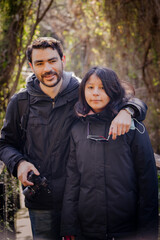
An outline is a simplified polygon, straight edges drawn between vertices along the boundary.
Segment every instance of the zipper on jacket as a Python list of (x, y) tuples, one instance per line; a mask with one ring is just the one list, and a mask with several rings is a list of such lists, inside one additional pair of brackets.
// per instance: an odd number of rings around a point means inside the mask
[(54, 108), (55, 104), (55, 99), (52, 99), (52, 108)]
[[(108, 180), (109, 180), (106, 173), (106, 169), (105, 168), (107, 163), (106, 156), (106, 151), (105, 149), (107, 148), (107, 144), (105, 144), (103, 149), (104, 153), (104, 172), (105, 184), (106, 188), (105, 189), (106, 203), (106, 237), (108, 237), (108, 226), (109, 222), (108, 207), (108, 197), (107, 184)], [(107, 130), (107, 123), (105, 123), (105, 135), (103, 136), (106, 136)]]

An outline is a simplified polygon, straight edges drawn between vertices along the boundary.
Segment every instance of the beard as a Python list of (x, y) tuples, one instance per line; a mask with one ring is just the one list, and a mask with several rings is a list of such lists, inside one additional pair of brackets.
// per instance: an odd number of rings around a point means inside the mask
[(62, 76), (59, 75), (59, 74), (55, 74), (53, 75), (57, 75), (57, 81), (51, 85), (48, 85), (48, 84), (44, 82), (43, 77), (42, 78), (40, 81), (41, 83), (47, 87), (55, 87), (60, 81), (62, 77)]
[[(63, 67), (62, 70), (58, 73), (52, 70), (43, 74), (42, 76), (41, 74), (41, 80), (38, 80), (45, 86), (51, 88), (56, 86), (61, 80), (63, 73)], [(51, 74), (54, 78), (56, 76), (57, 77), (57, 81), (52, 84), (47, 84), (44, 80), (45, 77), (50, 76)]]

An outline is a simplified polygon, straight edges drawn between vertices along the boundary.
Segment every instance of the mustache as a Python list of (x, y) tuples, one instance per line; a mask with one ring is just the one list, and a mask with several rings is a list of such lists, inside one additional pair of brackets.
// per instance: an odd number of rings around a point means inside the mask
[(51, 71), (45, 73), (41, 75), (42, 78), (50, 75), (57, 75), (58, 77), (58, 74), (54, 71), (51, 70)]

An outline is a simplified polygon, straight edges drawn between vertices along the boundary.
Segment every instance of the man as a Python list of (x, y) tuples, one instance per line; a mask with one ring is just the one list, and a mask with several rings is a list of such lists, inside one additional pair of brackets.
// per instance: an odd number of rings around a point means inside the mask
[[(24, 145), (22, 145), (22, 140), (20, 124), (20, 118), (17, 109), (17, 103), (18, 93), (13, 96), (8, 106), (5, 120), (1, 135), (0, 144), (0, 156), (12, 174), (19, 178), (24, 187), (29, 186), (33, 187), (33, 182), (28, 179), (29, 174), (33, 171), (35, 175), (39, 175), (46, 178), (48, 182), (47, 186), (43, 187), (35, 191), (33, 198), (30, 198), (29, 193), (25, 198), (25, 203), (29, 211), (34, 239), (60, 239), (60, 218), (65, 180), (65, 170), (69, 149), (69, 138), (71, 126), (76, 119), (74, 112), (74, 104), (77, 102), (79, 82), (71, 73), (67, 73), (63, 71), (65, 60), (60, 42), (52, 38), (40, 38), (34, 41), (32, 45), (28, 47), (27, 54), (30, 66), (34, 74), (27, 80), (27, 91), (30, 99), (29, 108), (29, 115), (27, 123), (27, 128)], [(110, 128), (114, 139), (119, 135), (123, 134), (129, 130), (131, 120), (130, 109), (120, 110), (119, 115), (114, 120)], [(138, 100), (134, 99), (134, 101), (128, 103), (128, 106), (132, 106), (137, 114), (144, 118), (147, 106)]]

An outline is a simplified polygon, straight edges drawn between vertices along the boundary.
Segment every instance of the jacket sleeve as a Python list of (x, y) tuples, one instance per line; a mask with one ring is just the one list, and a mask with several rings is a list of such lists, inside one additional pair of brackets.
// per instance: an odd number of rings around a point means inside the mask
[(13, 176), (17, 176), (17, 170), (16, 166), (20, 160), (25, 159), (20, 151), (21, 149), (21, 136), (20, 119), (18, 111), (17, 97), (16, 93), (11, 99), (8, 105), (4, 122), (4, 124), (1, 131), (0, 144), (0, 159), (4, 162), (8, 169), (13, 175)]
[(120, 108), (123, 109), (127, 107), (131, 107), (133, 109), (135, 113), (134, 114), (134, 119), (135, 117), (138, 121), (142, 121), (144, 120), (146, 116), (147, 110), (148, 109), (146, 104), (144, 102), (137, 98), (132, 98), (130, 99), (126, 102), (123, 103)]
[(137, 219), (138, 236), (139, 236), (146, 240), (157, 240), (158, 232), (158, 186), (157, 171), (155, 162), (154, 155), (148, 134), (145, 128), (145, 133), (141, 134), (136, 130), (134, 130), (134, 139), (132, 142), (132, 146), (133, 160), (135, 164), (135, 168), (137, 177), (138, 189), (138, 214), (137, 212), (138, 220)]
[(74, 141), (72, 137), (71, 136), (70, 149), (70, 153), (68, 162), (67, 167), (67, 175), (65, 189), (64, 195), (62, 212), (61, 221), (61, 236), (72, 235), (77, 235), (78, 229), (78, 216), (77, 218), (78, 212), (78, 202), (79, 198), (80, 178), (80, 174), (78, 171), (76, 160), (76, 149)]

